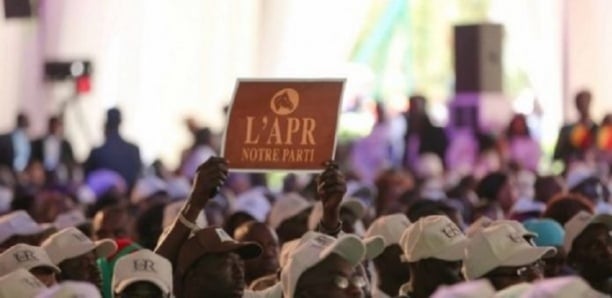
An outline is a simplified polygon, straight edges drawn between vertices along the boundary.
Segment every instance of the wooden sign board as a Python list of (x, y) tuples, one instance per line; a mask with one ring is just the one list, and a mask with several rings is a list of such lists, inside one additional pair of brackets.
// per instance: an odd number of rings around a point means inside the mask
[(323, 162), (334, 158), (336, 143), (336, 137), (344, 80), (340, 79), (300, 80), (302, 79), (282, 80), (269, 79), (271, 80), (238, 80), (229, 112), (221, 150), (222, 156), (229, 161), (230, 170), (246, 172), (289, 171), (300, 171), (317, 172), (323, 169)]

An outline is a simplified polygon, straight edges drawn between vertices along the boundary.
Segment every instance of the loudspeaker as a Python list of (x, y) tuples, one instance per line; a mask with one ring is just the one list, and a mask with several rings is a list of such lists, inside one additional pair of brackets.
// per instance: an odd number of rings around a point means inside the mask
[(91, 75), (92, 70), (92, 66), (90, 61), (86, 60), (74, 60), (72, 61), (47, 61), (44, 66), (45, 79), (49, 81), (59, 81), (73, 79), (85, 76)]
[(503, 76), (502, 55), (503, 26), (498, 24), (474, 24), (470, 25), (460, 25), (454, 27), (454, 57), (455, 79), (455, 93), (474, 92), (502, 92), (503, 85), (502, 74)]
[(27, 18), (32, 16), (32, 12), (30, 0), (3, 0), (4, 8), (5, 18), (9, 19), (10, 18)]

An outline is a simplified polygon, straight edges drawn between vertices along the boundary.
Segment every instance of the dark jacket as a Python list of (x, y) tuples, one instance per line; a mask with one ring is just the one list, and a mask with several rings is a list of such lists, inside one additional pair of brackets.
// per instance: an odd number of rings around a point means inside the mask
[[(578, 147), (571, 143), (571, 134), (573, 130), (577, 123), (567, 125), (563, 126), (560, 130), (556, 146), (555, 147), (553, 158), (555, 160), (561, 160), (567, 162), (573, 159), (582, 159), (587, 150)], [(596, 144), (596, 136), (600, 126), (593, 124), (589, 130), (591, 138), (590, 145), (593, 146)]]
[(139, 148), (137, 146), (126, 141), (117, 133), (110, 133), (103, 144), (99, 147), (93, 149), (84, 165), (86, 176), (95, 170), (104, 169), (113, 170), (123, 177), (130, 188), (134, 185), (141, 172), (142, 165)]
[[(62, 138), (60, 148), (60, 154), (59, 161), (61, 164), (68, 165), (74, 164), (75, 162), (73, 151), (71, 144), (66, 140)], [(31, 160), (35, 161), (39, 161), (44, 163), (45, 158), (45, 154), (44, 145), (45, 137), (38, 139), (33, 141), (31, 147)]]

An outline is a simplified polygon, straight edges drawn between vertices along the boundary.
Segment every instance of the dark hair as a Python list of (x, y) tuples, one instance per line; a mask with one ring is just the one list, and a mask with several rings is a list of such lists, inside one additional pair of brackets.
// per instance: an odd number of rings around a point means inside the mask
[(138, 217), (136, 221), (136, 230), (138, 238), (138, 243), (142, 245), (145, 248), (152, 250), (155, 248), (158, 239), (161, 234), (163, 229), (162, 224), (164, 214), (164, 210), (166, 206), (164, 203), (159, 203), (150, 207), (141, 214)]
[(519, 135), (518, 133), (513, 130), (514, 123), (518, 121), (522, 121), (524, 124), (525, 128), (525, 132), (522, 133), (521, 136), (525, 136), (530, 137), (531, 135), (528, 127), (527, 124), (526, 116), (523, 114), (515, 114), (512, 119), (511, 119), (507, 128), (506, 129), (505, 134), (507, 138), (511, 138)]
[(556, 221), (563, 226), (574, 216), (581, 211), (585, 211), (593, 214), (593, 204), (580, 195), (574, 194), (560, 194), (555, 196), (550, 200), (542, 217), (545, 218), (550, 218)]
[[(550, 175), (551, 176), (545, 176), (537, 177), (534, 184), (535, 196), (535, 200), (545, 203), (549, 202), (551, 198), (558, 194), (562, 189), (558, 182), (559, 177)], [(557, 192), (552, 194), (551, 187), (557, 186)]]
[(490, 202), (495, 201), (500, 190), (507, 181), (509, 176), (506, 173), (497, 171), (499, 172), (490, 173), (481, 180), (476, 189), (476, 193), (480, 199)]
[(106, 118), (106, 122), (105, 126), (106, 130), (117, 130), (119, 127), (122, 120), (122, 116), (120, 110), (117, 108), (112, 108), (108, 110), (107, 109)]
[(203, 128), (196, 131), (194, 137), (195, 138), (194, 142), (196, 146), (199, 145), (210, 145), (211, 143), (212, 137), (212, 133), (210, 129), (208, 128)]

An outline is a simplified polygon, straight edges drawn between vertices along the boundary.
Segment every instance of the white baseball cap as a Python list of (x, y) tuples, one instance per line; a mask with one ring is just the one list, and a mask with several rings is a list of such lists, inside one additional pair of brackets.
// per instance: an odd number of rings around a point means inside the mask
[(467, 245), (468, 240), (458, 227), (446, 216), (434, 215), (422, 218), (408, 227), (404, 232), (400, 240), (400, 246), (402, 247), (406, 261), (411, 262), (416, 262), (423, 259), (434, 258), (449, 261), (459, 261), (463, 258), (465, 248)]
[(70, 227), (76, 227), (90, 222), (85, 216), (83, 212), (77, 208), (73, 210), (59, 214), (56, 218), (54, 222), (54, 226), (59, 230)]
[(467, 229), (466, 234), (470, 237), (478, 233), (483, 229), (491, 226), (502, 225), (507, 225), (514, 229), (517, 232), (524, 236), (537, 237), (537, 234), (530, 231), (525, 228), (522, 223), (515, 220), (509, 220), (505, 219), (493, 220), (485, 216), (484, 216), (475, 222)]
[(544, 297), (567, 298), (585, 297), (592, 298), (600, 298), (609, 297), (611, 296), (593, 290), (586, 282), (579, 277), (572, 276), (570, 277), (562, 277), (543, 280), (536, 283), (520, 297), (525, 298), (539, 298)]
[(470, 237), (470, 238), (474, 235), (478, 233), (483, 229), (489, 226), (493, 223), (492, 219), (486, 216), (481, 216), (478, 220), (474, 221), (466, 230), (465, 232), (466, 236)]
[(274, 204), (271, 209), (268, 220), (269, 224), (273, 229), (277, 229), (284, 221), (291, 218), (312, 207), (313, 204), (298, 194), (296, 193), (290, 193), (280, 197)]
[(137, 282), (150, 282), (156, 285), (166, 295), (172, 293), (172, 264), (166, 259), (147, 249), (143, 249), (122, 257), (115, 263), (112, 285), (114, 293), (120, 293), (130, 285)]
[(284, 268), (288, 261), (290, 256), (296, 248), (300, 245), (301, 241), (301, 239), (295, 239), (284, 243), (281, 248), (279, 256), (279, 264), (280, 268)]
[(65, 260), (77, 257), (92, 251), (94, 252), (97, 258), (104, 258), (114, 253), (117, 249), (116, 243), (110, 239), (101, 240), (94, 242), (79, 230), (73, 227), (71, 227), (62, 230), (52, 235), (43, 242), (41, 246), (46, 250), (52, 262), (56, 264), (59, 264)]
[(381, 236), (384, 241), (384, 248), (395, 244), (399, 244), (401, 237), (403, 233), (411, 224), (409, 220), (406, 215), (401, 213), (396, 214), (388, 215), (380, 217), (373, 222), (368, 229), (364, 237), (366, 238), (376, 236)]
[(594, 215), (589, 213), (585, 211), (580, 211), (566, 223), (564, 227), (565, 229), (564, 248), (567, 254), (571, 251), (574, 240), (586, 229), (589, 225), (599, 223), (605, 224), (608, 228), (612, 228), (612, 215), (608, 214), (604, 214)]
[[(345, 208), (352, 212), (356, 216), (357, 220), (361, 220), (364, 216), (366, 212), (366, 207), (362, 201), (358, 199), (352, 198), (345, 198), (340, 205), (341, 208)], [(315, 230), (317, 227), (323, 215), (323, 205), (321, 201), (320, 201), (315, 204), (313, 209), (309, 217), (308, 226), (310, 230)]]
[(315, 266), (332, 254), (336, 254), (349, 262), (352, 266), (356, 266), (362, 262), (365, 256), (366, 248), (362, 240), (354, 235), (346, 234), (339, 237), (337, 239), (323, 234), (317, 233), (315, 237), (310, 237), (293, 250), (285, 267), (283, 267), (281, 274), (281, 281), (284, 297), (294, 297), (296, 287), (300, 277), (306, 270)]
[(486, 280), (477, 280), (475, 281), (465, 282), (450, 286), (442, 286), (438, 288), (431, 298), (488, 298), (492, 297), (495, 293), (493, 286)]
[(381, 254), (382, 254), (385, 248), (385, 243), (384, 239), (380, 236), (373, 236), (371, 237), (364, 237), (363, 241), (366, 247), (366, 252), (365, 259), (368, 260), (372, 260), (376, 258)]
[(70, 281), (65, 281), (49, 288), (44, 290), (34, 297), (39, 298), (100, 298), (102, 297), (99, 290), (92, 284), (84, 282)]
[(556, 255), (556, 249), (553, 247), (535, 247), (525, 240), (524, 236), (510, 225), (503, 224), (488, 227), (473, 236), (470, 240), (466, 250), (462, 269), (466, 279), (473, 280), (481, 277), (495, 268), (507, 266), (514, 267), (532, 264), (543, 257), (550, 257)]
[(260, 189), (255, 188), (245, 192), (239, 195), (235, 200), (233, 206), (233, 213), (242, 212), (248, 214), (256, 220), (260, 222), (265, 222), (271, 209), (271, 205), (270, 203), (264, 194)]
[(0, 256), (0, 276), (5, 275), (19, 268), (23, 268), (29, 270), (39, 267), (47, 267), (58, 273), (62, 271), (52, 262), (44, 249), (40, 247), (24, 244), (16, 244), (2, 253)]
[(167, 185), (165, 181), (155, 176), (148, 176), (138, 180), (135, 185), (132, 191), (131, 196), (131, 204), (137, 204), (142, 201), (157, 193), (163, 192), (167, 192)]
[(42, 233), (45, 229), (42, 227), (32, 219), (28, 213), (22, 210), (18, 210), (2, 216), (0, 218), (0, 243), (2, 243), (14, 236), (23, 236), (36, 235)]
[(0, 278), (0, 298), (32, 297), (33, 297), (45, 289), (45, 286), (33, 275), (25, 269), (20, 268)]
[(522, 295), (533, 287), (533, 285), (529, 283), (520, 283), (508, 287), (503, 289), (495, 294), (494, 298), (520, 298)]

